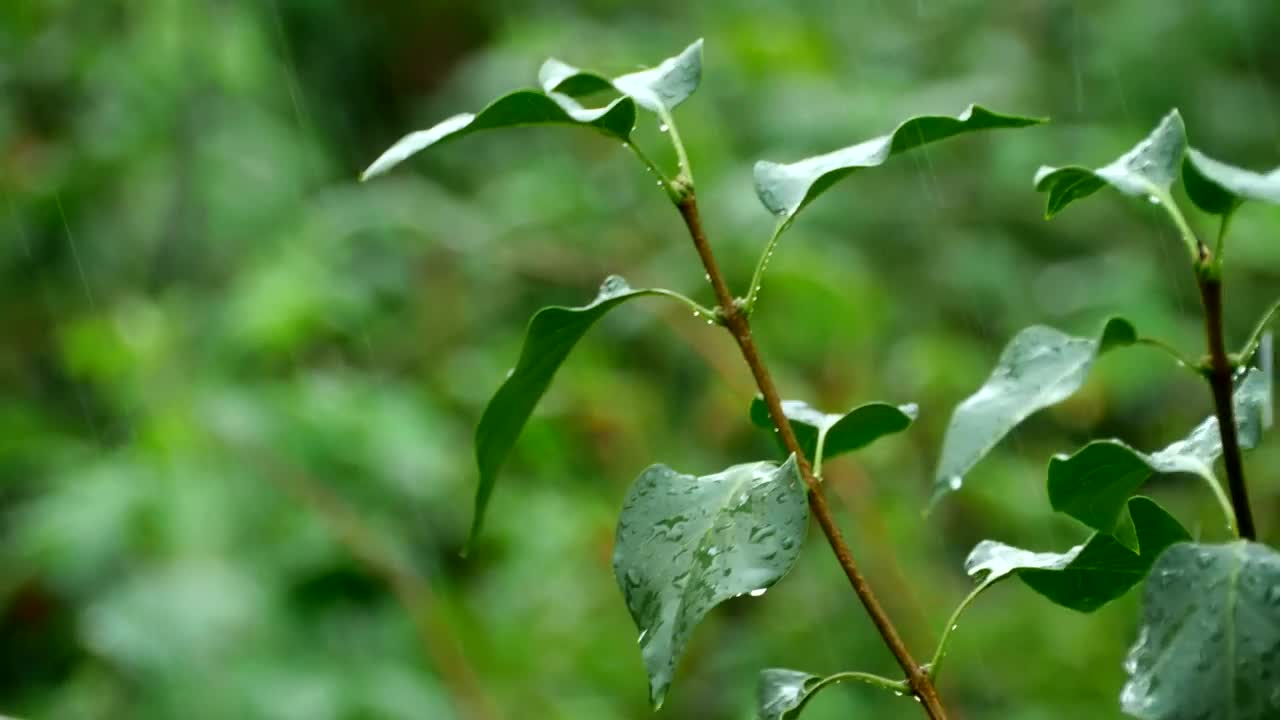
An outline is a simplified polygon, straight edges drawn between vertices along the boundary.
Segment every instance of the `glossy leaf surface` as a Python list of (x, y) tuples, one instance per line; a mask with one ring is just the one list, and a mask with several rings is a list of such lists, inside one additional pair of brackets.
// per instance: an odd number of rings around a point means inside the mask
[(608, 136), (627, 141), (635, 123), (635, 105), (629, 98), (619, 98), (603, 108), (585, 109), (569, 96), (554, 94), (549, 95), (530, 90), (522, 90), (504, 96), (476, 114), (466, 113), (453, 116), (429, 128), (408, 134), (391, 146), (361, 174), (361, 181), (383, 174), (413, 155), (429, 147), (485, 130), (536, 125), (578, 125), (594, 129)]
[(1206, 212), (1222, 215), (1229, 214), (1244, 201), (1250, 199), (1280, 205), (1280, 167), (1263, 174), (1236, 167), (1214, 159), (1193, 148), (1189, 148), (1182, 166), (1183, 183), (1189, 197), (1197, 207)]
[(475, 502), (474, 516), (469, 542), (474, 542), (482, 527), (483, 519), (499, 470), (539, 400), (548, 388), (553, 377), (578, 341), (595, 322), (613, 308), (628, 300), (645, 295), (660, 294), (664, 291), (649, 289), (632, 289), (622, 277), (611, 276), (604, 281), (596, 298), (589, 304), (579, 307), (550, 306), (540, 309), (529, 323), (521, 353), (514, 369), (486, 406), (475, 432), (475, 454), (480, 476)]
[(631, 98), (639, 105), (650, 111), (672, 110), (691, 96), (701, 82), (703, 42), (700, 38), (678, 55), (665, 60), (655, 67), (609, 79), (597, 73), (582, 70), (556, 59), (546, 60), (539, 72), (539, 83), (547, 93), (558, 93), (578, 97), (608, 90), (615, 90)]
[(1280, 716), (1280, 585), (1280, 553), (1261, 544), (1239, 541), (1225, 545), (1177, 544), (1167, 550), (1156, 563), (1145, 589), (1142, 622), (1138, 637), (1125, 662), (1128, 679), (1120, 699), (1125, 713), (1143, 720), (1272, 720)]
[(1130, 345), (1136, 341), (1136, 332), (1128, 322), (1119, 318), (1111, 318), (1097, 339), (1070, 336), (1052, 328), (1038, 325), (1024, 329), (1004, 348), (991, 375), (979, 390), (961, 403), (953, 413), (945, 436), (940, 460), (935, 476), (934, 502), (961, 487), (965, 475), (1009, 432), (1034, 412), (1064, 400), (1081, 387), (1097, 357), (1115, 347)]
[[(1127, 547), (1138, 550), (1138, 540), (1125, 509), (1129, 497), (1154, 474), (1188, 473), (1198, 475), (1213, 485), (1218, 483), (1212, 467), (1223, 452), (1217, 418), (1211, 415), (1186, 437), (1155, 453), (1145, 454), (1117, 440), (1093, 441), (1071, 456), (1057, 456), (1051, 460), (1048, 472), (1048, 492), (1053, 509), (1074, 517), (1095, 530), (1113, 535)], [(1266, 411), (1271, 402), (1270, 382), (1263, 371), (1252, 370), (1238, 386), (1233, 397), (1238, 434), (1242, 448), (1253, 449), (1259, 443)]]
[(792, 720), (799, 717), (804, 705), (821, 685), (822, 678), (808, 673), (787, 669), (774, 668), (762, 671), (759, 676), (757, 698), (758, 720)]
[(793, 456), (780, 466), (766, 461), (733, 466), (717, 474), (700, 477), (677, 472), (663, 465), (654, 465), (643, 472), (629, 490), (619, 519), (613, 561), (615, 576), (640, 635), (639, 642), (649, 679), (651, 703), (657, 708), (664, 701), (677, 662), (694, 628), (708, 611), (725, 600), (747, 594), (759, 594), (782, 578), (797, 560), (807, 529), (808, 511), (806, 491)]
[(1127, 195), (1151, 198), (1159, 202), (1169, 202), (1171, 186), (1179, 174), (1186, 148), (1186, 132), (1182, 118), (1176, 109), (1165, 116), (1153, 131), (1129, 151), (1108, 165), (1093, 169), (1077, 166), (1056, 167), (1042, 166), (1035, 175), (1035, 189), (1048, 193), (1046, 217), (1052, 217), (1072, 202), (1086, 197), (1109, 185)]
[[(905, 430), (915, 419), (918, 409), (912, 404), (898, 406), (877, 402), (863, 404), (844, 414), (828, 414), (814, 408), (803, 401), (789, 400), (782, 402), (783, 411), (791, 424), (805, 456), (811, 460), (816, 460), (816, 450), (819, 438), (823, 437), (823, 457), (829, 459), (864, 447), (881, 437)], [(758, 395), (752, 402), (750, 410), (751, 421), (758, 427), (772, 432), (773, 424), (767, 406)]]
[(772, 214), (790, 218), (840, 180), (859, 169), (879, 166), (893, 156), (911, 149), (969, 132), (1005, 128), (1018, 128), (1045, 122), (1041, 119), (1000, 114), (976, 105), (971, 105), (957, 116), (918, 116), (901, 123), (892, 133), (825, 154), (786, 164), (760, 160), (754, 167), (755, 188), (759, 199)]
[(984, 582), (992, 582), (1014, 574), (1029, 587), (1056, 604), (1082, 612), (1091, 612), (1122, 595), (1144, 578), (1157, 558), (1169, 545), (1191, 539), (1185, 529), (1154, 501), (1140, 496), (1129, 499), (1128, 508), (1137, 530), (1141, 552), (1131, 551), (1107, 534), (1095, 533), (1086, 542), (1064, 553), (1036, 553), (989, 540), (981, 541), (965, 561), (966, 572)]

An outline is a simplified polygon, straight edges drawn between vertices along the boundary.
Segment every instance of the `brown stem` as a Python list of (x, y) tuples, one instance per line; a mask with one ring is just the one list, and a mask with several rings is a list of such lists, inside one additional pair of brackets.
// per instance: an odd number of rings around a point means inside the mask
[(1219, 270), (1207, 259), (1202, 259), (1197, 275), (1206, 320), (1205, 324), (1209, 357), (1207, 377), (1211, 386), (1220, 433), (1230, 496), (1236, 520), (1238, 535), (1243, 539), (1256, 540), (1256, 532), (1244, 475), (1233, 405), (1233, 367), (1224, 345), (1222, 288)]
[(809, 489), (808, 498), (810, 507), (855, 592), (875, 626), (906, 676), (909, 685), (929, 717), (935, 720), (945, 720), (946, 714), (935, 687), (926, 670), (915, 661), (870, 587), (858, 568), (829, 507), (822, 490), (782, 408), (780, 396), (767, 369), (754, 344), (748, 319), (728, 289), (703, 230), (694, 194), (690, 191), (683, 194), (677, 204), (715, 293), (724, 324), (738, 345), (742, 355), (752, 373), (786, 449), (795, 455), (801, 475)]

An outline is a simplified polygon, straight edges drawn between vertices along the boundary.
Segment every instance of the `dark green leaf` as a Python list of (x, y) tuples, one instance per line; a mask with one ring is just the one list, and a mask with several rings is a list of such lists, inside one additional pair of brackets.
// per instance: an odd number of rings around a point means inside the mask
[(410, 133), (395, 143), (361, 174), (361, 180), (366, 180), (386, 172), (409, 157), (428, 147), (484, 130), (533, 125), (563, 124), (590, 127), (608, 136), (627, 141), (635, 123), (635, 106), (629, 98), (619, 98), (605, 107), (597, 109), (585, 109), (569, 96), (557, 94), (546, 95), (532, 90), (522, 90), (507, 95), (495, 101), (477, 114), (465, 113), (454, 116), (430, 128)]
[(1129, 499), (1128, 508), (1136, 527), (1141, 553), (1130, 551), (1106, 533), (1094, 533), (1087, 542), (1064, 553), (1035, 553), (986, 539), (975, 547), (965, 562), (966, 572), (986, 583), (1015, 574), (1030, 588), (1058, 605), (1083, 612), (1091, 612), (1122, 595), (1146, 576), (1157, 557), (1171, 544), (1191, 539), (1186, 530), (1153, 500), (1140, 496)]
[(579, 307), (545, 306), (530, 320), (521, 354), (514, 369), (486, 406), (475, 433), (475, 451), (480, 477), (469, 544), (478, 536), (488, 502), (496, 481), (497, 474), (537, 403), (548, 387), (554, 375), (578, 341), (595, 322), (615, 306), (636, 297), (664, 293), (655, 289), (631, 289), (622, 277), (611, 276), (604, 281), (596, 298), (590, 304)]
[(1131, 324), (1121, 318), (1111, 318), (1098, 339), (1073, 337), (1047, 326), (1033, 326), (1020, 331), (1002, 352), (995, 369), (981, 388), (957, 407), (948, 426), (935, 479), (934, 503), (949, 492), (960, 489), (964, 475), (1010, 431), (1034, 412), (1066, 399), (1080, 387), (1097, 357), (1114, 347), (1129, 345), (1136, 341), (1136, 333)]
[(775, 668), (765, 670), (760, 673), (758, 683), (758, 720), (794, 720), (822, 682), (819, 676), (788, 669)]
[[(789, 400), (782, 403), (784, 413), (791, 423), (805, 456), (811, 460), (816, 460), (816, 449), (819, 437), (825, 436), (823, 457), (829, 459), (866, 446), (883, 436), (905, 430), (916, 417), (917, 407), (913, 404), (897, 406), (878, 402), (863, 404), (842, 415), (824, 413), (801, 401)], [(750, 411), (751, 420), (758, 428), (773, 431), (773, 423), (762, 397), (758, 396), (752, 400)]]
[[(1125, 510), (1129, 497), (1154, 474), (1191, 473), (1217, 484), (1212, 466), (1223, 453), (1217, 418), (1209, 417), (1184, 438), (1155, 453), (1142, 453), (1117, 440), (1093, 441), (1071, 456), (1057, 456), (1051, 460), (1048, 473), (1048, 492), (1053, 509), (1074, 517), (1093, 529), (1111, 535), (1134, 551), (1139, 548), (1132, 524)], [(1260, 440), (1265, 412), (1271, 401), (1270, 383), (1265, 373), (1253, 369), (1238, 386), (1234, 394), (1235, 417), (1241, 444), (1244, 449), (1254, 449)]]
[(879, 166), (896, 154), (960, 134), (980, 130), (1023, 127), (1045, 122), (1041, 119), (998, 114), (977, 105), (971, 105), (958, 116), (919, 116), (903, 122), (892, 133), (829, 153), (786, 164), (763, 161), (757, 162), (754, 169), (756, 192), (761, 201), (770, 212), (789, 219), (841, 179), (858, 169)]
[(1145, 588), (1143, 616), (1138, 638), (1124, 665), (1129, 678), (1120, 696), (1124, 712), (1143, 720), (1276, 720), (1280, 711), (1280, 553), (1261, 544), (1239, 541), (1226, 545), (1176, 544), (1160, 557)]
[(1170, 202), (1170, 189), (1179, 173), (1186, 147), (1186, 132), (1181, 116), (1176, 109), (1165, 116), (1153, 131), (1132, 149), (1108, 165), (1093, 170), (1079, 166), (1057, 167), (1042, 166), (1035, 175), (1035, 189), (1049, 193), (1045, 217), (1052, 217), (1072, 202), (1090, 195), (1108, 184), (1127, 195), (1140, 196), (1155, 202)]
[(701, 477), (677, 473), (664, 465), (655, 465), (644, 471), (629, 490), (619, 519), (613, 563), (615, 575), (631, 614), (640, 632), (640, 644), (650, 683), (650, 698), (655, 708), (660, 706), (670, 685), (674, 668), (693, 630), (708, 611), (725, 600), (747, 594), (761, 594), (785, 575), (798, 558), (808, 525), (807, 495), (793, 456), (782, 465), (760, 462), (733, 466), (717, 474)]
[(1182, 165), (1183, 183), (1189, 197), (1200, 209), (1213, 214), (1228, 215), (1247, 198), (1280, 205), (1280, 168), (1275, 169), (1265, 175), (1229, 165), (1213, 159), (1190, 147)]
[(695, 92), (701, 80), (703, 43), (700, 38), (676, 56), (662, 61), (657, 67), (620, 76), (610, 80), (599, 74), (582, 70), (556, 59), (549, 59), (539, 71), (540, 84), (547, 93), (561, 93), (577, 97), (613, 89), (632, 98), (638, 105), (654, 112), (671, 111)]

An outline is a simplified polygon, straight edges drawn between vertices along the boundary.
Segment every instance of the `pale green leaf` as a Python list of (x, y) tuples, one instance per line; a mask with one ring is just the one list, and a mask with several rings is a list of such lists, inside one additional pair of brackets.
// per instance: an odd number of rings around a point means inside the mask
[(671, 111), (694, 93), (701, 82), (703, 42), (700, 38), (676, 56), (669, 58), (652, 68), (615, 77), (611, 80), (597, 73), (582, 70), (556, 59), (546, 60), (539, 72), (539, 83), (547, 93), (559, 93), (579, 97), (609, 90), (615, 90), (631, 98), (641, 107), (654, 112)]
[(1229, 215), (1243, 202), (1250, 199), (1280, 205), (1280, 167), (1263, 174), (1236, 167), (1211, 158), (1190, 147), (1182, 166), (1183, 183), (1189, 197), (1195, 205), (1205, 212), (1222, 215)]
[(1146, 585), (1142, 620), (1138, 637), (1124, 664), (1128, 679), (1120, 697), (1124, 712), (1142, 720), (1274, 720), (1280, 716), (1280, 553), (1262, 544), (1239, 541), (1226, 545), (1175, 544), (1159, 558)]
[(1000, 114), (976, 105), (971, 105), (957, 116), (918, 116), (901, 123), (892, 133), (825, 154), (786, 164), (767, 161), (758, 161), (753, 169), (757, 196), (770, 212), (789, 219), (837, 182), (858, 169), (880, 166), (894, 155), (957, 135), (980, 130), (1023, 127), (1045, 122), (1041, 119)]
[[(828, 414), (816, 409), (802, 401), (787, 400), (782, 402), (783, 412), (791, 423), (793, 430), (806, 457), (813, 461), (817, 460), (816, 451), (819, 439), (823, 440), (823, 457), (828, 459), (865, 447), (881, 437), (905, 430), (914, 420), (918, 411), (914, 403), (897, 406), (879, 402), (865, 403), (843, 414)], [(762, 397), (758, 396), (751, 401), (750, 418), (757, 427), (772, 431), (774, 427), (767, 407)]]
[(1043, 166), (1036, 173), (1034, 182), (1036, 190), (1049, 193), (1045, 217), (1052, 217), (1074, 201), (1091, 195), (1108, 184), (1127, 195), (1143, 197), (1158, 202), (1169, 202), (1172, 183), (1178, 177), (1186, 147), (1186, 132), (1182, 118), (1176, 109), (1165, 116), (1150, 134), (1125, 154), (1108, 165), (1094, 169), (1077, 166), (1057, 167)]
[(613, 562), (615, 576), (640, 635), (639, 642), (650, 683), (650, 699), (655, 707), (662, 705), (677, 662), (694, 628), (710, 609), (730, 598), (748, 594), (759, 595), (783, 577), (796, 561), (808, 527), (807, 493), (792, 456), (781, 466), (766, 461), (733, 466), (717, 474), (701, 477), (679, 473), (663, 465), (654, 465), (643, 472), (628, 491), (619, 520)]
[(1081, 387), (1097, 357), (1115, 347), (1130, 345), (1136, 341), (1136, 333), (1131, 324), (1120, 318), (1111, 318), (1097, 339), (1070, 336), (1047, 326), (1033, 326), (1020, 331), (1003, 350), (992, 374), (978, 391), (961, 403), (953, 413), (945, 435), (941, 457), (935, 476), (934, 504), (947, 493), (960, 489), (964, 477), (1004, 436), (1034, 412), (1064, 400)]

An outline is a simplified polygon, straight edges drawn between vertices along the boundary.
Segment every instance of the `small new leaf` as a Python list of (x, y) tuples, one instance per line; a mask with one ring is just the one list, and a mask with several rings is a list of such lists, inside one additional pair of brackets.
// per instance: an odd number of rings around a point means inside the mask
[(901, 123), (892, 133), (829, 153), (786, 164), (764, 161), (757, 162), (754, 169), (755, 186), (758, 197), (769, 211), (788, 220), (838, 181), (858, 169), (879, 166), (893, 156), (908, 150), (964, 133), (982, 130), (1023, 127), (1046, 122), (1042, 119), (1000, 114), (976, 105), (971, 105), (957, 116), (918, 116)]
[(588, 110), (566, 95), (541, 93), (531, 90), (520, 90), (498, 99), (477, 114), (465, 113), (453, 116), (430, 128), (408, 134), (391, 146), (361, 174), (361, 181), (383, 174), (413, 155), (429, 147), (484, 130), (535, 125), (577, 125), (594, 129), (610, 137), (627, 141), (635, 124), (635, 105), (629, 98), (620, 98), (602, 108)]
[(759, 674), (757, 699), (758, 709), (758, 720), (793, 720), (799, 717), (803, 707), (811, 698), (815, 690), (821, 686), (822, 677), (789, 669), (773, 668), (764, 670)]
[(1120, 696), (1123, 711), (1143, 720), (1272, 720), (1280, 716), (1280, 559), (1280, 553), (1261, 544), (1239, 541), (1226, 545), (1176, 544), (1160, 557), (1145, 588), (1143, 615), (1139, 635), (1124, 664), (1128, 679)]
[(642, 107), (656, 113), (673, 110), (695, 92), (701, 81), (703, 42), (700, 38), (678, 55), (663, 61), (655, 67), (609, 79), (597, 73), (582, 70), (556, 59), (546, 60), (539, 72), (539, 82), (545, 92), (580, 97), (608, 90), (615, 90), (631, 98)]
[(768, 461), (737, 465), (716, 474), (702, 477), (678, 473), (663, 465), (654, 465), (643, 472), (628, 491), (618, 523), (613, 563), (615, 576), (640, 635), (639, 642), (649, 679), (650, 698), (655, 709), (661, 705), (672, 680), (674, 669), (694, 629), (709, 610), (731, 597), (761, 593), (782, 578), (796, 562), (807, 530), (808, 512), (806, 491), (793, 456), (780, 466)]
[(517, 365), (486, 406), (475, 433), (475, 453), (480, 476), (475, 502), (474, 516), (468, 545), (474, 543), (481, 529), (486, 508), (496, 482), (497, 474), (537, 403), (549, 386), (556, 372), (579, 340), (597, 320), (619, 304), (636, 297), (665, 293), (656, 289), (632, 289), (622, 277), (611, 276), (604, 281), (596, 298), (590, 304), (579, 307), (550, 306), (540, 309), (530, 321)]
[(966, 573), (987, 584), (1015, 574), (1027, 586), (1056, 604), (1082, 612), (1092, 612), (1121, 596), (1145, 577), (1158, 556), (1171, 544), (1188, 540), (1190, 536), (1179, 523), (1153, 500), (1139, 496), (1129, 500), (1128, 507), (1137, 531), (1141, 552), (1131, 551), (1107, 534), (1095, 533), (1084, 543), (1064, 553), (1036, 553), (986, 539), (975, 547), (965, 562)]
[[(1071, 516), (1097, 531), (1112, 535), (1129, 549), (1139, 550), (1139, 543), (1132, 522), (1125, 510), (1129, 497), (1153, 475), (1184, 473), (1198, 475), (1212, 485), (1218, 484), (1212, 467), (1223, 452), (1217, 417), (1211, 416), (1200, 424), (1186, 437), (1155, 453), (1145, 454), (1117, 440), (1094, 441), (1070, 456), (1059, 455), (1051, 460), (1048, 472), (1048, 493), (1053, 509)], [(1250, 371), (1234, 392), (1235, 416), (1241, 447), (1252, 450), (1260, 440), (1267, 408), (1271, 402), (1270, 383), (1265, 373), (1256, 369)]]
[(1190, 147), (1182, 165), (1183, 183), (1189, 198), (1200, 209), (1211, 214), (1228, 215), (1247, 199), (1257, 200), (1280, 205), (1280, 167), (1263, 174), (1236, 167), (1211, 158)]
[[(879, 402), (865, 403), (844, 414), (828, 414), (814, 408), (803, 401), (788, 400), (782, 402), (783, 411), (790, 422), (805, 456), (816, 462), (819, 439), (823, 438), (823, 457), (829, 459), (845, 453), (861, 449), (883, 436), (903, 431), (914, 421), (918, 411), (914, 404), (896, 406)], [(772, 431), (774, 427), (767, 406), (762, 397), (758, 396), (751, 401), (750, 418), (757, 427)]]
[(1074, 201), (1091, 195), (1108, 184), (1127, 195), (1139, 196), (1161, 202), (1170, 202), (1170, 189), (1179, 172), (1186, 149), (1186, 132), (1182, 118), (1176, 109), (1165, 116), (1151, 133), (1129, 151), (1108, 165), (1094, 169), (1077, 166), (1057, 167), (1043, 166), (1036, 172), (1035, 190), (1048, 193), (1046, 217), (1052, 217)]
[(1020, 331), (1002, 352), (994, 370), (982, 387), (959, 405), (954, 412), (945, 435), (941, 457), (935, 476), (935, 487), (932, 504), (961, 487), (964, 476), (1009, 432), (1034, 412), (1064, 400), (1081, 387), (1097, 357), (1115, 347), (1131, 345), (1136, 341), (1136, 333), (1131, 324), (1120, 318), (1111, 318), (1097, 339), (1070, 336), (1047, 326), (1033, 326)]

